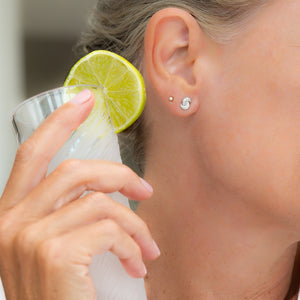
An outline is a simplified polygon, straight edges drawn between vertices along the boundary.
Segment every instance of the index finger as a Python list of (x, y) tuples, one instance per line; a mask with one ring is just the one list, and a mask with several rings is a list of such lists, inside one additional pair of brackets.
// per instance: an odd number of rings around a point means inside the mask
[(45, 177), (49, 163), (61, 146), (65, 143), (72, 131), (76, 129), (89, 115), (94, 105), (94, 94), (89, 90), (83, 90), (78, 94), (69, 102), (65, 104), (53, 112), (39, 127), (18, 149), (12, 171), (3, 194), (2, 198), (9, 202), (4, 205), (12, 207), (23, 198)]

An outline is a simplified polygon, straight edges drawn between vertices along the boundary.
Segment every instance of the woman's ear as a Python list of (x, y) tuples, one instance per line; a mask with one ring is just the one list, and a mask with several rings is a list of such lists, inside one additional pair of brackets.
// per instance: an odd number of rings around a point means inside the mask
[[(196, 20), (190, 14), (183, 10), (176, 8), (166, 8), (156, 13), (151, 19), (148, 24), (145, 37), (145, 60), (147, 72), (152, 85), (158, 95), (166, 104), (173, 113), (179, 116), (184, 116), (189, 115), (197, 111), (199, 107), (199, 92), (201, 88), (202, 75), (200, 71), (204, 45), (204, 33)], [(181, 109), (182, 100), (187, 97), (191, 98), (191, 103), (188, 110)]]

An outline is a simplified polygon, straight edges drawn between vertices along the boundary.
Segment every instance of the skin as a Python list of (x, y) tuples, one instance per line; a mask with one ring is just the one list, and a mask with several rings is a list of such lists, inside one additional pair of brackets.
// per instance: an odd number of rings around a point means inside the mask
[[(145, 177), (152, 185), (155, 191), (151, 201), (141, 203), (138, 213), (148, 224), (162, 251), (161, 257), (155, 262), (149, 263), (146, 284), (148, 299), (283, 299), (292, 286), (291, 281), (297, 246), (300, 236), (300, 190), (299, 185), (300, 171), (300, 84), (299, 77), (300, 55), (300, 1), (278, 0), (259, 10), (248, 23), (246, 29), (232, 41), (222, 46), (209, 39), (191, 16), (177, 9), (166, 9), (153, 17), (147, 29), (146, 38), (144, 75), (150, 95), (146, 117), (152, 122)], [(192, 99), (192, 106), (187, 112), (180, 109), (180, 102), (186, 95)], [(170, 94), (176, 99), (172, 103), (168, 101)]]
[[(119, 257), (126, 271), (133, 277), (144, 277), (146, 270), (142, 259), (155, 259), (159, 254), (146, 224), (129, 209), (118, 204), (104, 194), (119, 191), (126, 196), (141, 200), (147, 199), (152, 195), (151, 187), (124, 165), (102, 161), (84, 161), (68, 160), (63, 163), (45, 179), (47, 167), (51, 159), (70, 134), (89, 115), (94, 103), (94, 95), (86, 90), (76, 96), (74, 100), (54, 112), (19, 149), (12, 172), (0, 202), (0, 250), (1, 254), (0, 265), (1, 275), (7, 299), (96, 299), (95, 291), (88, 273), (88, 267), (94, 254), (110, 251)], [(95, 191), (80, 199), (79, 198), (86, 190)], [(57, 141), (49, 145), (49, 139)]]
[[(70, 132), (86, 118), (93, 105), (93, 97), (78, 96), (77, 100), (58, 109), (19, 149), (11, 176), (0, 202), (0, 266), (0, 272), (8, 299), (95, 299), (94, 291), (87, 273), (92, 254), (110, 250), (120, 258), (127, 272), (137, 278), (145, 275), (142, 258), (147, 259), (146, 264), (148, 271), (145, 282), (148, 299), (229, 299), (258, 299), (271, 300), (296, 298), (299, 274), (293, 272), (300, 233), (300, 190), (299, 185), (300, 171), (300, 85), (299, 77), (300, 55), (298, 44), (300, 33), (300, 1), (274, 0), (271, 4), (259, 10), (247, 24), (245, 30), (225, 45), (216, 43), (205, 34), (197, 22), (187, 12), (172, 8), (164, 9), (153, 16), (146, 30), (143, 71), (148, 93), (148, 100), (145, 113), (150, 125), (149, 141), (147, 150), (145, 179), (153, 185), (154, 191), (129, 169), (121, 165), (107, 162), (67, 161), (45, 179), (45, 174), (48, 163)], [(137, 215), (115, 203), (102, 193), (117, 190), (132, 199), (141, 200)], [(193, 99), (189, 111), (180, 110), (180, 102), (186, 95)], [(160, 257), (151, 235), (146, 223), (162, 251)], [(83, 199), (78, 198), (86, 190), (96, 191)], [(49, 145), (48, 141), (55, 138), (57, 145)], [(55, 205), (59, 200), (67, 204), (61, 207)], [(175, 97), (173, 102), (168, 102), (169, 96)]]

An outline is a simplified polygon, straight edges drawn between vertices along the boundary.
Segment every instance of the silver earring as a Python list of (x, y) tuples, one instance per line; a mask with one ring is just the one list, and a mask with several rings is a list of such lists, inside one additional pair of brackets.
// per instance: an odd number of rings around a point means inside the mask
[(183, 99), (180, 106), (182, 110), (186, 110), (185, 111), (189, 109), (191, 105), (191, 98), (187, 97)]

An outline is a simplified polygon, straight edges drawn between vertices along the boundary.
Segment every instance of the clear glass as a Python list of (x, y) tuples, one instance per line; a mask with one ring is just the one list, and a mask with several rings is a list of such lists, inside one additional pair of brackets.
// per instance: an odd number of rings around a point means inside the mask
[[(33, 97), (21, 103), (16, 109), (12, 117), (12, 123), (19, 143), (23, 143), (53, 111), (73, 98), (80, 91), (87, 88), (91, 90), (95, 96), (95, 106), (88, 118), (79, 128), (72, 132), (69, 138), (50, 163), (49, 168), (49, 173), (60, 163), (64, 160), (69, 158), (82, 159), (102, 159), (121, 162), (117, 136), (114, 132), (111, 122), (105, 110), (105, 104), (102, 96), (102, 88), (95, 86), (80, 85), (82, 86), (77, 86), (63, 87), (48, 91)], [(55, 140), (48, 142), (55, 143)]]
[[(95, 105), (91, 113), (87, 119), (80, 127), (73, 131), (66, 142), (57, 153), (50, 163), (48, 170), (48, 174), (65, 159), (98, 159), (121, 162), (121, 158), (117, 136), (114, 131), (109, 117), (106, 112), (105, 104), (102, 95), (101, 87), (81, 85), (83, 86), (77, 86), (63, 87), (48, 91), (33, 97), (21, 103), (16, 109), (12, 117), (12, 122), (19, 143), (23, 143), (53, 111), (73, 98), (80, 91), (87, 88), (91, 90), (95, 96)], [(143, 279), (134, 279), (127, 275), (119, 261), (112, 253), (108, 252), (103, 254), (95, 256), (90, 267), (90, 274), (93, 280), (97, 295), (97, 299), (107, 300), (112, 299), (146, 300), (144, 285)], [(128, 199), (118, 193), (108, 195), (119, 203), (129, 207)], [(55, 143), (55, 139), (48, 143)]]

